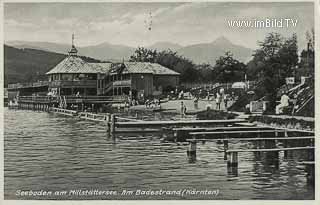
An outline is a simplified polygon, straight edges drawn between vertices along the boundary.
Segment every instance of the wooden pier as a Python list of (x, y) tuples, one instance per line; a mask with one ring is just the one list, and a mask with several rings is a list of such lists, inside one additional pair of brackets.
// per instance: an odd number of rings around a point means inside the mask
[[(77, 116), (82, 119), (101, 122), (105, 122), (110, 135), (114, 135), (118, 133), (145, 133), (168, 132), (172, 132), (172, 127), (187, 126), (219, 126), (232, 125), (238, 122), (244, 122), (244, 120), (198, 120), (166, 121), (144, 121), (130, 118), (120, 117), (108, 113), (104, 114), (95, 114), (87, 112), (79, 112), (72, 110), (63, 109), (57, 108), (52, 108), (51, 111), (55, 113), (64, 115), (69, 116)], [(123, 130), (117, 128), (134, 128), (135, 130), (131, 129), (130, 131)], [(211, 127), (207, 129), (212, 129)]]
[(83, 111), (87, 108), (92, 111), (100, 109), (103, 105), (112, 104), (119, 104), (123, 103), (127, 100), (122, 96), (84, 96), (80, 97), (74, 96), (19, 96), (15, 101), (17, 105), (18, 109), (38, 110), (41, 111), (48, 111), (52, 108), (62, 107), (70, 110), (74, 105), (78, 111)]
[(167, 127), (186, 126), (206, 126), (227, 125), (231, 125), (238, 122), (245, 122), (245, 120), (237, 119), (233, 119), (229, 120), (190, 120), (170, 121), (153, 121), (133, 122), (118, 122), (115, 127), (123, 128), (123, 127), (127, 128), (131, 128), (133, 127), (137, 128), (156, 127)]
[[(229, 171), (233, 174), (237, 175), (237, 170), (239, 159), (238, 153), (245, 152), (264, 152), (268, 155), (267, 159), (271, 159), (271, 161), (276, 162), (279, 160), (279, 152), (283, 151), (286, 157), (288, 151), (293, 151), (306, 150), (308, 153), (308, 160), (311, 160), (310, 164), (314, 161), (314, 141), (315, 139), (314, 132), (307, 132), (313, 134), (308, 136), (288, 136), (288, 132), (293, 132), (295, 131), (284, 129), (263, 129), (255, 129), (251, 127), (226, 127), (224, 131), (220, 130), (225, 128), (211, 129), (217, 131), (203, 131), (207, 129), (198, 130), (197, 132), (192, 132), (188, 133), (192, 136), (192, 139), (186, 139), (187, 142), (189, 142), (189, 147), (187, 150), (187, 156), (190, 162), (195, 162), (197, 157), (197, 143), (200, 142), (204, 143), (208, 141), (217, 141), (215, 142), (223, 141), (224, 151), (224, 160), (227, 160), (227, 166)], [(229, 141), (249, 141), (258, 143), (256, 149), (229, 149)], [(314, 167), (311, 165), (305, 164), (308, 175), (308, 183), (314, 183)], [(291, 141), (295, 142), (297, 141), (305, 143), (299, 143), (300, 146), (294, 147), (287, 147), (287, 141)], [(277, 147), (276, 141), (283, 142), (283, 147)], [(279, 133), (284, 133), (284, 136), (279, 136)], [(267, 132), (268, 136), (261, 136)]]
[[(101, 114), (65, 109), (51, 107), (45, 101), (44, 103), (38, 102), (38, 103), (23, 101), (19, 106), (23, 108), (47, 111), (54, 113), (72, 117), (105, 123), (106, 129), (106, 135), (116, 141), (116, 134), (131, 133), (172, 133), (174, 141), (179, 141), (179, 138), (183, 137), (183, 141), (189, 142), (189, 146), (187, 150), (187, 156), (191, 164), (197, 160), (197, 142), (205, 143), (207, 141), (223, 141), (225, 157), (224, 159), (227, 160), (228, 169), (237, 170), (239, 159), (238, 153), (245, 152), (263, 152), (270, 153), (273, 160), (277, 160), (279, 152), (284, 151), (284, 152), (293, 151), (305, 150), (309, 152), (308, 163), (303, 163), (308, 173), (308, 182), (314, 183), (314, 132), (310, 131), (285, 129), (266, 126), (253, 126), (242, 119), (220, 120), (190, 120), (168, 121), (144, 121), (137, 119), (117, 116), (109, 113)], [(241, 141), (262, 142), (263, 146), (259, 146), (255, 149), (229, 149), (229, 141)], [(293, 141), (306, 142), (309, 144), (305, 146), (286, 147), (287, 141)], [(306, 135), (300, 136), (289, 136), (289, 133), (300, 132)], [(283, 142), (284, 147), (277, 147), (276, 142), (278, 141)], [(121, 130), (121, 128), (126, 128), (126, 130)]]

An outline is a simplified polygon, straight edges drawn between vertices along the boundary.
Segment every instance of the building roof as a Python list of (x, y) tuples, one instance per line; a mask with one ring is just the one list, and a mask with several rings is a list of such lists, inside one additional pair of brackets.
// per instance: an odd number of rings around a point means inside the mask
[(129, 73), (151, 73), (155, 75), (180, 75), (180, 74), (172, 70), (161, 65), (156, 63), (140, 62), (126, 62), (124, 63)]
[[(180, 75), (180, 74), (172, 70), (161, 65), (156, 63), (142, 62), (124, 62), (125, 67), (123, 69), (120, 65), (118, 68), (118, 69), (122, 69), (121, 72), (125, 74), (127, 73), (144, 74), (164, 75)], [(117, 67), (116, 70), (112, 69), (111, 72), (113, 73), (117, 72), (118, 74)]]
[(122, 64), (113, 64), (116, 65), (125, 65), (125, 67), (119, 66), (112, 66), (112, 63), (89, 63), (85, 61), (78, 56), (74, 55), (69, 55), (62, 61), (56, 66), (45, 74), (69, 73), (119, 73), (119, 68), (121, 73), (135, 73), (161, 75), (180, 75), (180, 74), (170, 69), (160, 65), (156, 63), (140, 62), (125, 62)]
[(57, 65), (52, 69), (48, 72), (46, 74), (68, 73), (108, 73), (111, 67), (111, 63), (89, 63), (80, 58), (79, 56), (69, 55)]

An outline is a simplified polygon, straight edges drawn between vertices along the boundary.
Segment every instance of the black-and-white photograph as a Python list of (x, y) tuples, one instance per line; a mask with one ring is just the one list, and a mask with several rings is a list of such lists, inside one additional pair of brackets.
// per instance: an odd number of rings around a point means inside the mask
[(3, 200), (222, 200), (315, 200), (315, 79), (316, 22), (319, 1), (269, 2), (83, 2), (2, 2), (3, 14), (3, 96), (2, 104), (3, 122)]

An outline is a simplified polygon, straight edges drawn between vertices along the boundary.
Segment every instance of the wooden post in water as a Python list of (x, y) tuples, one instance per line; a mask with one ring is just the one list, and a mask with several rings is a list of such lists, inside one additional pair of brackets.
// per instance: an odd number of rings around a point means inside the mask
[(227, 153), (226, 152), (228, 148), (228, 140), (223, 140), (224, 148), (224, 160), (227, 160)]
[(230, 167), (237, 167), (238, 165), (238, 152), (228, 152), (228, 160), (227, 165)]
[(315, 168), (314, 164), (306, 164), (305, 166), (307, 174), (307, 184), (313, 185), (314, 187), (315, 181)]
[(110, 113), (107, 113), (106, 118), (106, 125), (107, 137), (110, 137), (110, 129), (111, 125), (110, 127), (111, 120), (111, 116)]
[(116, 121), (115, 116), (114, 114), (111, 114), (111, 118), (110, 131), (111, 134), (113, 139), (115, 140), (115, 132), (114, 134), (115, 130), (115, 125)]
[[(283, 143), (284, 148), (287, 148), (288, 146), (288, 141), (286, 140), (284, 140)], [(284, 152), (284, 157), (286, 160), (287, 157), (287, 153), (288, 153), (285, 149)], [(286, 137), (288, 137), (288, 133), (286, 129), (284, 135)]]
[(195, 139), (194, 141), (190, 141), (189, 144), (190, 145), (187, 151), (187, 154), (189, 162), (192, 163), (196, 161), (196, 155), (197, 143)]

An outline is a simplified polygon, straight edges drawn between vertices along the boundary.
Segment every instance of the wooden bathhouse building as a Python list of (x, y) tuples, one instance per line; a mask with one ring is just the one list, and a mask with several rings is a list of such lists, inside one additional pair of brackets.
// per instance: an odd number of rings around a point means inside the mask
[(163, 90), (176, 87), (179, 83), (180, 74), (156, 63), (138, 62), (130, 62), (112, 63), (108, 62), (104, 63), (92, 63), (84, 61), (78, 54), (76, 47), (73, 44), (68, 56), (52, 69), (46, 73), (49, 81), (49, 91), (61, 95), (74, 95), (79, 94), (83, 96), (96, 95), (110, 96), (129, 95), (136, 99), (162, 95)]

